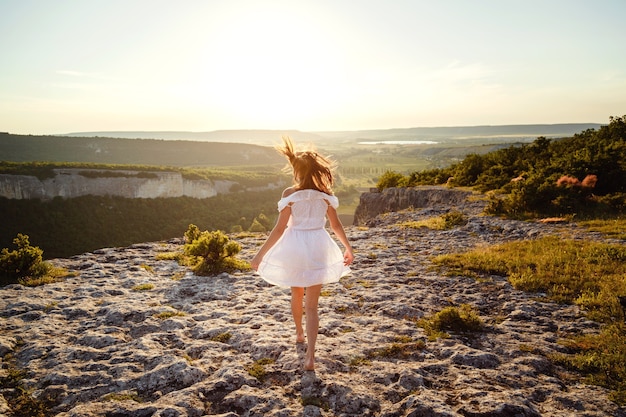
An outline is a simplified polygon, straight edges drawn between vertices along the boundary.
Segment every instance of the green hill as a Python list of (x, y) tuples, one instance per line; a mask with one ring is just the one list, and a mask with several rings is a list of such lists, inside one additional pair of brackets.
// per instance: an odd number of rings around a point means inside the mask
[(106, 164), (124, 164), (166, 166), (254, 166), (284, 163), (284, 159), (271, 147), (260, 146), (251, 144), (148, 139), (128, 139), (97, 137), (74, 137), (18, 135), (0, 132), (0, 161), (26, 162), (31, 161), (64, 162), (84, 162)]

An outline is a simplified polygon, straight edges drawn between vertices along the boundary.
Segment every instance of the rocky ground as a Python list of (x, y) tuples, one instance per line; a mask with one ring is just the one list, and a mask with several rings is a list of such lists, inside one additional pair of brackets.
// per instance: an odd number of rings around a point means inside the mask
[[(441, 214), (450, 207), (412, 210), (378, 216), (365, 227), (346, 227), (357, 254), (352, 275), (324, 288), (320, 303), (320, 327), (316, 372), (302, 371), (304, 345), (297, 345), (289, 308), (289, 291), (268, 285), (251, 272), (199, 277), (172, 261), (155, 259), (158, 253), (182, 250), (181, 241), (159, 242), (107, 249), (53, 262), (78, 274), (60, 283), (34, 288), (12, 285), (0, 289), (0, 354), (5, 374), (12, 365), (27, 369), (25, 384), (33, 397), (53, 400), (53, 415), (68, 417), (276, 416), (482, 416), (626, 416), (626, 412), (607, 399), (606, 390), (580, 383), (577, 377), (549, 363), (545, 354), (564, 350), (558, 341), (571, 332), (597, 332), (598, 325), (585, 319), (575, 306), (557, 305), (513, 289), (502, 276), (482, 282), (432, 269), (430, 256), (515, 239), (528, 239), (555, 232), (578, 238), (598, 238), (571, 226), (507, 221), (479, 215), (480, 207), (474, 202), (459, 207), (470, 219), (467, 225), (448, 231), (400, 229), (397, 222)], [(415, 319), (464, 302), (476, 307), (486, 325), (484, 332), (429, 341)], [(235, 238), (244, 248), (240, 256), (249, 259), (266, 236)], [(0, 396), (0, 415), (10, 415), (6, 402)], [(8, 398), (10, 391), (4, 386), (0, 393)]]

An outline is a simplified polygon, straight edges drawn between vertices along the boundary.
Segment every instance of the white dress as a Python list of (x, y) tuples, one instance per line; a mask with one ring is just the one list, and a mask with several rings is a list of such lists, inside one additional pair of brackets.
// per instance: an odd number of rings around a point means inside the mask
[(278, 212), (291, 205), (291, 215), (286, 229), (281, 237), (265, 255), (258, 268), (257, 272), (263, 279), (271, 284), (283, 287), (308, 287), (314, 285), (336, 282), (343, 276), (350, 273), (350, 269), (344, 265), (343, 253), (325, 228), (328, 205), (337, 208), (339, 204), (337, 197), (312, 189), (297, 191), (278, 201)]

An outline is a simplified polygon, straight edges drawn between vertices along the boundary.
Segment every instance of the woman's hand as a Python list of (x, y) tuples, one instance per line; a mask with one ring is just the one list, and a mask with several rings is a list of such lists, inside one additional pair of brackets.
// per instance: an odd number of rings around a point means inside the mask
[(253, 270), (257, 271), (260, 264), (262, 260), (257, 254), (251, 261), (250, 264)]
[(346, 266), (348, 266), (353, 263), (354, 257), (353, 253), (351, 249), (346, 249), (344, 253), (344, 265)]

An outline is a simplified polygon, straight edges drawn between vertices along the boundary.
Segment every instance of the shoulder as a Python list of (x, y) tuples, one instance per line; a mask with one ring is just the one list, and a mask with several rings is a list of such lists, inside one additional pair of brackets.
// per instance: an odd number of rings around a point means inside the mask
[(282, 194), (282, 198), (285, 198), (289, 196), (298, 190), (294, 187), (289, 187), (284, 190)]

